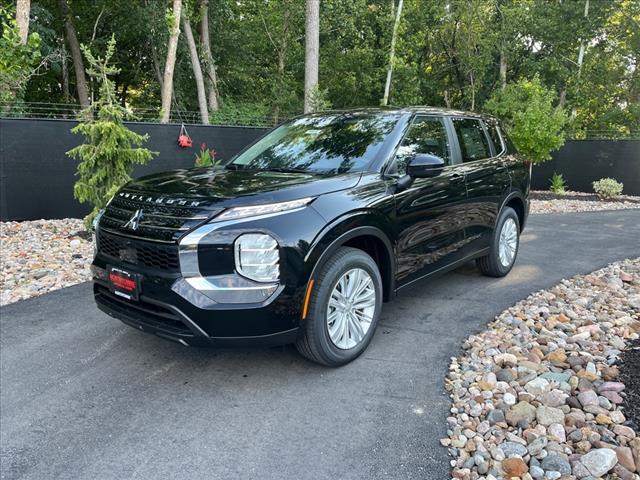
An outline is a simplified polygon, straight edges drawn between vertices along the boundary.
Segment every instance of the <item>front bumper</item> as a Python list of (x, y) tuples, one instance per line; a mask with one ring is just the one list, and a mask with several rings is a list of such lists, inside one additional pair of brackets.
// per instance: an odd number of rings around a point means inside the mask
[[(161, 275), (130, 268), (143, 277), (139, 301), (132, 301), (121, 298), (111, 292), (106, 281), (106, 263), (97, 256), (92, 267), (94, 278), (94, 298), (99, 309), (133, 327), (185, 345), (198, 346), (269, 346), (293, 343), (297, 339), (300, 314), (299, 306), (301, 302), (300, 293), (282, 291), (264, 305), (233, 305), (233, 309), (223, 305), (212, 308), (200, 308), (192, 303), (193, 299), (187, 299), (188, 291), (184, 289), (184, 281), (181, 277)], [(183, 288), (174, 288), (181, 284)]]

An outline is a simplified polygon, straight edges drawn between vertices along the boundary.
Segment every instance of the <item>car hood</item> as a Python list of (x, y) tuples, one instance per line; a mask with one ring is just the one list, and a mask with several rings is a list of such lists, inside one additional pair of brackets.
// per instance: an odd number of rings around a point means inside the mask
[(101, 231), (135, 238), (172, 243), (177, 241), (184, 235), (227, 208), (238, 206), (272, 203), (311, 197), (354, 187), (359, 181), (361, 173), (354, 173), (331, 176), (305, 173), (287, 173), (260, 171), (234, 171), (210, 168), (176, 170), (143, 177), (128, 183), (111, 201), (99, 221)]
[(360, 172), (335, 175), (326, 175), (307, 173), (288, 173), (265, 171), (250, 171), (209, 168), (195, 168), (169, 171), (142, 177), (127, 184), (123, 191), (146, 195), (155, 199), (159, 197), (187, 199), (201, 202), (217, 209), (245, 205), (279, 202), (320, 195), (354, 187), (362, 176)]

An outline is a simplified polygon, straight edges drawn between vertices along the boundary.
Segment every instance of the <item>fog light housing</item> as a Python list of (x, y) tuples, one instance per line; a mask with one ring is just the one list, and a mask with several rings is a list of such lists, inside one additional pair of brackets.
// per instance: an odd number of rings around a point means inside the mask
[(235, 268), (239, 274), (251, 280), (259, 282), (273, 282), (279, 280), (279, 250), (277, 241), (271, 235), (260, 233), (248, 233), (240, 236), (235, 240), (234, 247)]

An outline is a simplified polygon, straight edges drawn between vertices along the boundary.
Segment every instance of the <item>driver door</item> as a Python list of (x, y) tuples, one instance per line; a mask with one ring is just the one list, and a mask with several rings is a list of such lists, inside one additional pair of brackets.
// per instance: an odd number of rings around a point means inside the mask
[(417, 116), (414, 120), (397, 151), (392, 169), (396, 169), (399, 177), (405, 176), (408, 163), (417, 154), (432, 154), (444, 159), (445, 166), (441, 174), (435, 177), (415, 179), (409, 188), (395, 193), (397, 236), (397, 283), (400, 287), (437, 270), (463, 257), (461, 250), (465, 244), (465, 221), (467, 207), (466, 203), (467, 197), (464, 173), (459, 165), (453, 163), (452, 146), (450, 128), (445, 119), (437, 116)]

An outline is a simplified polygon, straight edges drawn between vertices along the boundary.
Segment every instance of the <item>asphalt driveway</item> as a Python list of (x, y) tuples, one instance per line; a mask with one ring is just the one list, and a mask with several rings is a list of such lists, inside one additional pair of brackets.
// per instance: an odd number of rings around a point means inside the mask
[(444, 435), (449, 403), (442, 386), (449, 358), (458, 352), (462, 341), (510, 305), (533, 291), (556, 284), (561, 278), (593, 270), (610, 262), (640, 254), (640, 209), (615, 212), (531, 216), (516, 266), (507, 278), (497, 280), (480, 276), (472, 263), (435, 281), (416, 284), (383, 309), (382, 323), (365, 355), (348, 366), (330, 370), (303, 360), (292, 347), (258, 350), (215, 350), (187, 348), (134, 330), (99, 312), (94, 305), (88, 283), (2, 308), (0, 328), (0, 434), (2, 478), (89, 478), (328, 479), (444, 479), (449, 475), (448, 456), (437, 440)]

